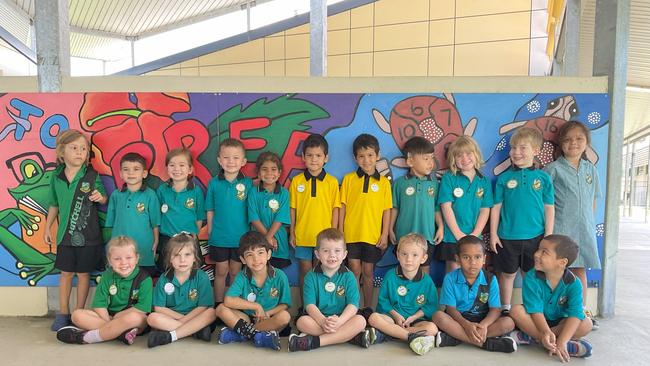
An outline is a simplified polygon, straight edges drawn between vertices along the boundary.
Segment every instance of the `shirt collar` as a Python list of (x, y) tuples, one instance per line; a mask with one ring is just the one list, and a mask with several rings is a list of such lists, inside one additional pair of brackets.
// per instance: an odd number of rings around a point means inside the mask
[(413, 178), (420, 179), (426, 178), (426, 180), (431, 181), (432, 179), (432, 175), (430, 174), (425, 176), (421, 178), (417, 177), (416, 175), (412, 174), (411, 170), (409, 170), (406, 174), (406, 178), (409, 179)]
[[(225, 175), (223, 169), (221, 169), (217, 175), (218, 179), (221, 180), (226, 180)], [(237, 175), (236, 180), (240, 180), (244, 178), (246, 178), (240, 170)]]
[[(244, 265), (244, 266), (243, 270), (245, 275), (251, 283), (255, 284), (253, 279), (253, 275), (252, 271), (250, 271), (248, 267)], [(271, 264), (267, 263), (267, 274), (268, 278), (274, 278), (275, 276), (276, 271), (275, 269)]]
[[(420, 281), (423, 278), (424, 274), (422, 270), (420, 269), (419, 268), (417, 272), (411, 281), (416, 282)], [(402, 271), (402, 269), (400, 265), (398, 265), (397, 268), (396, 273), (398, 277), (402, 279), (409, 280), (404, 275)]]
[[(58, 176), (58, 178), (67, 182), (67, 178), (65, 174), (65, 165), (66, 164), (62, 163), (59, 166), (61, 167)], [(84, 175), (87, 168), (86, 164), (83, 164), (73, 178), (73, 179), (80, 175), (80, 174)]]
[[(457, 271), (456, 282), (459, 284), (469, 284), (461, 268), (459, 268), (455, 271)], [(477, 276), (474, 283), (472, 286), (477, 283), (480, 285), (487, 285), (487, 281), (484, 272), (484, 270), (481, 270)]]
[[(195, 188), (195, 185), (192, 179), (188, 179), (188, 182), (186, 187), (185, 190), (191, 190)], [(173, 180), (170, 178), (167, 182), (168, 186), (171, 188), (173, 188)]]
[(364, 177), (366, 176), (371, 177), (379, 181), (381, 176), (377, 170), (372, 174), (370, 175), (366, 174), (361, 168), (358, 168), (356, 172), (356, 173), (359, 178)]
[[(276, 181), (275, 187), (273, 191), (274, 194), (279, 194), (281, 190), (280, 184), (277, 182)], [(265, 187), (264, 189), (263, 184), (261, 181), (258, 184), (258, 192), (261, 192), (265, 191)]]
[[(565, 269), (563, 274), (562, 277), (562, 282), (563, 282), (567, 285), (573, 283), (576, 279), (575, 275), (569, 270)], [(542, 280), (545, 281), (547, 280), (546, 275), (543, 271), (536, 270), (536, 274), (535, 272), (537, 278)]]
[[(143, 192), (145, 191), (147, 187), (143, 180), (140, 188), (138, 190), (139, 192)], [(127, 192), (128, 190), (127, 184), (125, 183), (123, 183), (122, 188), (119, 190), (122, 192)]]
[[(484, 176), (482, 172), (480, 170), (476, 169), (475, 168), (476, 176), (480, 177), (478, 178), (483, 178)], [(462, 176), (466, 177), (459, 169), (454, 175), (458, 177)]]
[[(171, 268), (164, 273), (164, 277), (166, 277), (168, 281), (169, 282), (170, 282), (174, 281), (175, 278), (174, 274), (174, 270), (175, 269)], [(192, 269), (190, 273), (190, 275), (188, 279), (192, 279), (196, 277), (197, 269)]]
[[(337, 271), (337, 273), (342, 274), (348, 272), (349, 270), (345, 265), (341, 264), (341, 265)], [(324, 274), (321, 263), (318, 263), (314, 268), (313, 270), (314, 272)]]
[(316, 176), (314, 176), (307, 170), (304, 171), (304, 176), (307, 181), (312, 180), (310, 179), (315, 178), (321, 181), (323, 181), (326, 175), (326, 173), (325, 169), (322, 169), (321, 173)]
[(529, 167), (525, 168), (520, 168), (513, 164), (512, 164), (511, 168), (513, 171), (530, 170), (532, 171), (537, 169), (536, 165), (534, 164)]

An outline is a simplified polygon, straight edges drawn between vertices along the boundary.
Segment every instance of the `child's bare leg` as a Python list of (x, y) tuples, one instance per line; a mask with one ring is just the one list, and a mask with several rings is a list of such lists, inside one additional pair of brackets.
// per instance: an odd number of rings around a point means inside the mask
[(497, 337), (502, 336), (514, 330), (514, 326), (515, 326), (514, 322), (511, 317), (506, 317), (502, 316), (489, 326), (487, 332), (487, 337)]
[(582, 289), (583, 291), (582, 295), (583, 299), (583, 306), (586, 307), (587, 301), (587, 293), (588, 289), (587, 278), (585, 268), (570, 268), (570, 271), (577, 276), (582, 285)]
[(82, 329), (87, 330), (91, 330), (98, 329), (108, 322), (101, 318), (94, 310), (84, 309), (76, 309), (72, 314), (72, 320), (74, 325)]
[(299, 277), (300, 289), (301, 303), (302, 303), (304, 299), (303, 298), (304, 278), (307, 273), (312, 269), (312, 261), (310, 260), (302, 260), (302, 258), (299, 262), (299, 268), (300, 272)]
[(60, 314), (70, 314), (69, 303), (71, 293), (72, 285), (74, 274), (73, 272), (67, 272), (61, 271), (60, 275), (59, 286), (59, 292)]
[[(571, 339), (578, 339), (583, 337), (587, 335), (592, 329), (593, 324), (590, 318), (586, 317), (581, 322), (574, 334), (572, 335)], [(559, 336), (563, 329), (565, 324), (565, 320), (564, 320), (550, 330), (557, 336)]]
[(363, 306), (366, 307), (373, 307), (374, 277), (374, 269), (375, 265), (372, 263), (362, 262), (362, 283), (364, 303)]
[(147, 318), (147, 322), (150, 327), (154, 329), (167, 331), (171, 331), (176, 329), (180, 327), (183, 323), (167, 315), (162, 313), (155, 312), (150, 314)]
[(242, 263), (234, 260), (229, 260), (228, 264), (229, 268), (230, 281), (232, 282), (242, 267)]
[(538, 330), (530, 314), (527, 313), (523, 305), (514, 305), (511, 310), (509, 315), (514, 321), (514, 322), (519, 329), (533, 338), (539, 341), (541, 339), (542, 335)]
[(89, 273), (77, 273), (77, 277), (78, 281), (77, 285), (77, 289), (76, 308), (81, 309), (85, 308), (85, 304), (86, 302), (90, 284), (90, 277)]
[(511, 305), (511, 301), (513, 290), (514, 282), (516, 277), (516, 273), (511, 273), (499, 272), (497, 278), (498, 276), (499, 290), (500, 288), (501, 301), (502, 305)]
[(277, 313), (270, 317), (270, 318), (259, 321), (255, 324), (255, 329), (262, 331), (273, 331), (271, 330), (280, 331), (283, 329), (290, 323), (291, 317), (288, 311), (284, 310)]
[(348, 266), (349, 268), (353, 273), (356, 279), (356, 282), (359, 287), (359, 293), (361, 293), (362, 289), (360, 284), (362, 268), (361, 265), (361, 260), (359, 259), (352, 259), (348, 258)]
[(383, 333), (394, 338), (403, 340), (407, 340), (409, 332), (404, 328), (396, 324), (393, 319), (389, 316), (384, 314), (374, 313), (370, 316), (368, 321), (369, 325), (377, 329)]
[(467, 336), (463, 327), (457, 322), (451, 316), (446, 313), (441, 311), (437, 311), (433, 316), (433, 322), (443, 331), (449, 335), (465, 343), (471, 344), (480, 347), (482, 346), (482, 343), (474, 341), (474, 340)]
[(237, 323), (240, 319), (250, 323), (250, 318), (244, 313), (238, 310), (233, 309), (229, 308), (222, 304), (220, 304), (215, 311), (216, 316), (223, 321), (225, 325), (232, 329), (234, 328)]
[(179, 327), (175, 328), (177, 338), (183, 338), (192, 335), (197, 332), (209, 325), (216, 319), (215, 313), (212, 308), (206, 308), (205, 310), (188, 321), (184, 323)]
[(223, 302), (224, 298), (225, 290), (225, 285), (226, 277), (228, 273), (229, 269), (229, 264), (227, 260), (223, 262), (219, 262), (215, 263), (214, 274), (214, 296), (215, 302)]
[(324, 333), (321, 327), (317, 324), (315, 320), (309, 316), (303, 316), (298, 319), (297, 326), (299, 330), (308, 334), (315, 336), (319, 336), (320, 340), (320, 346), (325, 346), (335, 344), (343, 343), (351, 339), (360, 332), (364, 330), (366, 323), (365, 319), (359, 315), (355, 315), (344, 324), (334, 333)]
[(116, 314), (114, 318), (99, 328), (99, 334), (104, 341), (115, 339), (123, 333), (128, 330), (135, 328), (140, 332), (147, 326), (146, 318), (146, 314), (138, 311), (133, 308), (131, 308)]
[(433, 336), (437, 334), (439, 330), (437, 326), (433, 322), (429, 321), (422, 321), (410, 327), (407, 327), (406, 330), (410, 333), (416, 333), (423, 332), (424, 335), (429, 336)]
[(456, 261), (452, 260), (447, 260), (446, 263), (446, 273), (450, 272), (458, 268), (459, 268), (459, 264)]

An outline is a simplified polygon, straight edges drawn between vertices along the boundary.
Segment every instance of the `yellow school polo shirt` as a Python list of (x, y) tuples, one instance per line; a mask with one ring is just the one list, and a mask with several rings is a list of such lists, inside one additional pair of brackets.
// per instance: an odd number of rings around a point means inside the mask
[(313, 176), (307, 171), (293, 177), (289, 190), (290, 194), (290, 208), (295, 209), (296, 220), (295, 227), (296, 245), (306, 247), (315, 247), (316, 243), (316, 236), (323, 230), (332, 226), (332, 212), (334, 208), (340, 207), (339, 186), (336, 178), (322, 170), (318, 176)]
[(392, 208), (392, 195), (390, 183), (386, 177), (382, 176), (376, 171), (371, 175), (366, 174), (360, 168), (355, 172), (351, 172), (344, 177), (341, 187), (341, 203), (345, 205), (344, 233), (346, 242), (351, 243), (362, 242), (372, 244), (376, 244), (381, 236), (382, 222), (382, 216), (384, 211)]

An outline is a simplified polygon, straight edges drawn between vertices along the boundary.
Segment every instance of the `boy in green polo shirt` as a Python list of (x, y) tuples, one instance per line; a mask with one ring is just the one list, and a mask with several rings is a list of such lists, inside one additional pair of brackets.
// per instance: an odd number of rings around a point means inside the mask
[(127, 153), (120, 160), (120, 176), (124, 183), (121, 189), (113, 191), (109, 200), (106, 222), (106, 227), (112, 227), (112, 237), (123, 235), (133, 238), (138, 246), (139, 258), (139, 265), (152, 275), (156, 275), (160, 272), (156, 269), (155, 256), (158, 240), (160, 217), (160, 206), (156, 193), (145, 185), (143, 181), (148, 175), (146, 160), (138, 153)]
[(438, 332), (437, 325), (430, 321), (438, 305), (437, 290), (429, 274), (422, 271), (421, 266), (426, 260), (428, 245), (425, 239), (421, 235), (412, 233), (401, 237), (397, 247), (397, 257), (400, 264), (387, 272), (381, 284), (376, 312), (369, 317), (369, 323), (373, 328), (371, 332), (371, 343), (379, 343), (385, 340), (385, 334), (408, 342), (411, 349), (418, 355), (423, 355), (430, 351), (435, 345), (435, 336)]
[(390, 239), (393, 243), (398, 243), (401, 237), (409, 233), (417, 233), (423, 236), (428, 243), (426, 260), (422, 265), (424, 273), (429, 273), (429, 265), (434, 257), (434, 246), (442, 241), (444, 232), (442, 218), (438, 204), (438, 180), (431, 174), (435, 167), (434, 150), (434, 145), (423, 137), (416, 136), (410, 139), (404, 144), (403, 151), (406, 157), (406, 162), (410, 169), (408, 173), (394, 182), (392, 191), (393, 205), (391, 212), (391, 228), (389, 233)]
[(247, 209), (247, 200), (252, 187), (252, 180), (241, 173), (241, 168), (245, 166), (247, 162), (244, 145), (241, 141), (231, 138), (226, 138), (220, 143), (217, 159), (221, 169), (216, 177), (212, 178), (208, 185), (205, 205), (208, 235), (209, 253), (210, 259), (215, 262), (214, 269), (214, 296), (216, 304), (221, 303), (224, 299), (227, 275), (232, 281), (241, 269), (241, 264), (238, 251), (240, 237), (249, 230), (249, 225)]
[(490, 249), (496, 254), (493, 258), (494, 269), (497, 273), (501, 295), (502, 311), (505, 315), (509, 312), (516, 273), (521, 268), (522, 275), (534, 266), (533, 256), (542, 238), (553, 233), (554, 215), (554, 190), (550, 175), (534, 166), (534, 158), (539, 154), (543, 141), (543, 137), (537, 128), (521, 127), (513, 134), (510, 140), (511, 147), (509, 155), (513, 165), (497, 178), (494, 194), (494, 204), (490, 213)]
[(124, 236), (118, 236), (111, 239), (106, 247), (109, 268), (101, 274), (101, 279), (96, 290), (90, 310), (81, 308), (74, 311), (72, 315), (72, 321), (77, 326), (69, 326), (61, 328), (57, 333), (57, 338), (60, 342), (75, 344), (89, 344), (118, 339), (128, 345), (133, 343), (137, 334), (142, 332), (146, 326), (147, 313), (151, 312), (152, 300), (152, 281), (146, 271), (141, 271), (137, 265), (138, 259), (137, 245), (131, 238)]
[(529, 344), (533, 340), (543, 345), (551, 355), (555, 355), (563, 362), (569, 361), (570, 357), (590, 357), (593, 348), (589, 342), (581, 338), (587, 335), (592, 330), (592, 321), (584, 315), (582, 304), (582, 287), (581, 283), (572, 272), (567, 269), (577, 257), (579, 249), (576, 243), (568, 237), (563, 235), (549, 235), (543, 239), (534, 255), (535, 260), (534, 268), (525, 274), (522, 291), (523, 305), (514, 305), (510, 314), (520, 331), (513, 332), (513, 337), (521, 344)]
[(271, 247), (264, 235), (256, 231), (250, 231), (241, 236), (239, 248), (240, 259), (246, 266), (244, 270), (239, 272), (226, 293), (224, 302), (217, 307), (216, 314), (227, 325), (220, 330), (219, 343), (224, 344), (252, 340), (255, 346), (280, 350), (280, 345), (278, 333), (288, 325), (291, 317), (287, 310), (291, 305), (291, 294), (288, 279), (284, 272), (275, 268), (268, 264), (272, 254)]
[(392, 194), (389, 180), (377, 172), (376, 163), (380, 157), (378, 140), (374, 136), (367, 134), (360, 134), (353, 142), (353, 154), (359, 167), (356, 171), (348, 174), (344, 177), (341, 187), (341, 202), (339, 228), (344, 234), (348, 250), (348, 264), (358, 280), (362, 280), (364, 307), (371, 308), (373, 300), (374, 280), (374, 271), (375, 265), (381, 258), (388, 243), (388, 234), (390, 222), (390, 211), (392, 207)]
[(342, 343), (349, 341), (364, 348), (370, 347), (370, 331), (365, 329), (366, 321), (363, 316), (357, 314), (359, 302), (359, 293), (357, 283), (353, 273), (341, 264), (347, 255), (343, 233), (336, 229), (330, 228), (322, 231), (318, 234), (316, 247), (314, 252), (320, 263), (304, 277), (304, 306), (306, 314), (299, 317), (296, 323), (297, 329), (305, 335), (292, 334), (289, 338), (289, 352), (310, 350), (323, 346)]

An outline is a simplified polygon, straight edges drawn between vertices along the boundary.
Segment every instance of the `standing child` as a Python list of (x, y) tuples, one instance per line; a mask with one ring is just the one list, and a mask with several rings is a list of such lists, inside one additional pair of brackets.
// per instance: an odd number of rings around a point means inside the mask
[(410, 169), (408, 173), (394, 182), (392, 191), (393, 205), (391, 212), (391, 221), (390, 238), (393, 243), (398, 243), (401, 237), (409, 233), (417, 233), (423, 236), (429, 244), (426, 259), (422, 265), (424, 273), (429, 273), (429, 265), (434, 256), (434, 245), (441, 242), (444, 232), (442, 219), (437, 202), (438, 190), (438, 180), (431, 174), (435, 167), (434, 152), (434, 145), (423, 137), (416, 136), (408, 140), (404, 146), (403, 151), (406, 156), (406, 162)]
[(57, 339), (62, 342), (74, 344), (88, 344), (118, 339), (130, 346), (134, 341), (137, 334), (142, 332), (147, 325), (146, 318), (151, 309), (152, 297), (152, 281), (147, 272), (141, 270), (137, 265), (139, 257), (137, 250), (137, 245), (131, 238), (124, 236), (118, 236), (111, 239), (106, 247), (109, 268), (103, 272), (92, 302), (92, 310), (82, 309), (75, 310), (72, 315), (72, 321), (77, 326), (69, 326), (61, 328), (57, 333)]
[(160, 204), (161, 219), (159, 243), (157, 249), (158, 259), (156, 263), (159, 270), (164, 270), (166, 266), (165, 259), (165, 245), (172, 236), (182, 232), (186, 232), (198, 237), (205, 216), (204, 201), (204, 196), (201, 188), (192, 182), (193, 172), (193, 165), (191, 152), (186, 148), (177, 148), (168, 152), (166, 156), (167, 171), (170, 178), (166, 184), (161, 184), (156, 191)]
[(517, 345), (514, 339), (504, 335), (514, 330), (514, 323), (510, 317), (501, 316), (498, 281), (493, 280), (493, 275), (483, 269), (485, 262), (485, 250), (483, 242), (479, 237), (468, 235), (459, 240), (456, 245), (457, 251), (457, 259), (460, 264), (460, 268), (446, 274), (441, 291), (440, 304), (446, 306), (445, 312), (439, 311), (432, 318), (442, 331), (438, 336), (437, 347), (454, 346), (462, 342), (471, 344), (489, 351), (509, 353), (516, 351)]
[(544, 139), (537, 128), (521, 127), (513, 134), (510, 140), (511, 147), (509, 155), (513, 165), (498, 177), (496, 182), (493, 207), (490, 214), (490, 247), (495, 254), (493, 265), (497, 272), (501, 296), (502, 310), (506, 315), (511, 307), (511, 299), (517, 270), (521, 268), (522, 274), (533, 268), (534, 262), (533, 256), (542, 238), (553, 233), (554, 213), (554, 191), (550, 176), (543, 171), (536, 168), (533, 160), (539, 153)]
[(449, 170), (442, 178), (440, 187), (439, 198), (440, 205), (445, 225), (443, 242), (436, 246), (435, 259), (446, 261), (446, 273), (458, 268), (456, 244), (457, 240), (467, 235), (471, 235), (481, 238), (482, 232), (487, 222), (493, 202), (491, 181), (478, 170), (484, 165), (481, 152), (475, 140), (468, 136), (460, 136), (450, 145), (447, 154)]
[(291, 318), (288, 309), (291, 305), (291, 293), (288, 279), (284, 272), (276, 269), (268, 263), (271, 257), (271, 248), (265, 236), (259, 232), (251, 231), (246, 233), (241, 237), (239, 249), (241, 260), (246, 266), (243, 271), (239, 272), (227, 292), (224, 302), (217, 307), (216, 314), (227, 326), (222, 328), (219, 337), (220, 344), (252, 340), (256, 347), (263, 347), (279, 350), (280, 346), (278, 333), (288, 325)]
[(299, 281), (302, 294), (305, 274), (312, 269), (314, 257), (314, 250), (317, 234), (327, 228), (336, 228), (338, 224), (338, 211), (340, 207), (339, 187), (337, 179), (331, 175), (327, 174), (323, 168), (328, 159), (328, 143), (322, 135), (312, 134), (304, 140), (302, 147), (302, 156), (306, 169), (304, 173), (293, 177), (290, 187), (290, 243), (295, 249), (295, 255), (299, 261)]
[(215, 262), (214, 275), (214, 296), (217, 304), (223, 302), (226, 283), (226, 276), (230, 274), (231, 282), (241, 268), (238, 251), (239, 239), (249, 228), (249, 223), (247, 215), (247, 198), (251, 190), (252, 184), (251, 179), (244, 176), (239, 170), (247, 163), (244, 146), (239, 140), (228, 138), (220, 142), (217, 160), (222, 169), (209, 183), (205, 203), (207, 224), (209, 236), (209, 256)]
[(378, 140), (374, 136), (367, 134), (360, 134), (353, 142), (353, 154), (359, 167), (356, 171), (348, 174), (344, 177), (341, 188), (341, 203), (339, 227), (344, 234), (348, 250), (348, 263), (357, 280), (361, 279), (363, 293), (364, 307), (370, 308), (373, 302), (374, 278), (374, 266), (380, 260), (388, 242), (388, 234), (390, 223), (390, 211), (392, 207), (392, 194), (389, 180), (376, 170), (376, 162), (380, 157)]
[(112, 238), (123, 235), (133, 238), (138, 245), (139, 259), (139, 265), (151, 275), (159, 274), (155, 264), (155, 256), (158, 240), (160, 217), (160, 207), (158, 199), (154, 191), (146, 186), (143, 181), (148, 175), (145, 159), (137, 153), (127, 153), (120, 160), (120, 176), (124, 183), (122, 189), (113, 191), (109, 200), (106, 222), (106, 227), (112, 227)]
[(158, 280), (153, 295), (153, 306), (154, 312), (148, 316), (147, 323), (156, 330), (152, 330), (148, 338), (148, 347), (150, 348), (171, 343), (177, 340), (191, 335), (195, 338), (210, 342), (211, 330), (210, 325), (216, 318), (213, 308), (214, 301), (212, 288), (208, 275), (199, 268), (200, 262), (197, 243), (195, 237), (189, 234), (182, 233), (174, 236), (168, 241), (164, 254), (165, 272)]
[(596, 242), (594, 213), (596, 208), (596, 199), (601, 197), (599, 178), (596, 168), (591, 162), (586, 159), (585, 152), (591, 141), (590, 131), (582, 123), (575, 121), (566, 122), (559, 130), (558, 138), (563, 154), (554, 162), (545, 167), (545, 171), (550, 174), (555, 190), (555, 218), (554, 233), (568, 236), (576, 240), (580, 248), (579, 254), (576, 261), (572, 263), (570, 269), (579, 279), (582, 285), (583, 293), (583, 305), (586, 306), (588, 285), (585, 268), (600, 269), (601, 265)]
[(555, 355), (563, 362), (569, 361), (571, 356), (587, 358), (592, 354), (592, 347), (589, 342), (581, 338), (587, 335), (592, 329), (592, 321), (585, 316), (582, 305), (582, 286), (573, 273), (567, 269), (578, 256), (579, 248), (577, 244), (567, 236), (561, 235), (549, 235), (542, 240), (535, 254), (535, 264), (533, 269), (525, 274), (522, 291), (523, 305), (515, 305), (512, 310), (511, 315), (520, 331), (515, 331), (513, 335), (521, 345), (530, 344), (533, 339), (544, 346), (548, 350), (550, 355)]
[(364, 348), (370, 347), (370, 330), (364, 330), (366, 322), (363, 316), (357, 314), (359, 299), (358, 287), (354, 274), (342, 265), (347, 253), (343, 234), (338, 229), (330, 228), (324, 230), (318, 234), (316, 247), (314, 252), (319, 262), (304, 278), (304, 305), (306, 314), (299, 317), (296, 323), (298, 330), (304, 334), (299, 335), (293, 334), (289, 337), (289, 352), (306, 351), (328, 345), (343, 343), (349, 341)]
[[(59, 134), (56, 139), (56, 153), (58, 166), (55, 171), (50, 182), (50, 205), (46, 220), (44, 240), (50, 246), (56, 245), (57, 249), (55, 267), (61, 271), (59, 282), (59, 298), (60, 310), (50, 328), (54, 331), (71, 324), (69, 304), (73, 278), (76, 273), (78, 281), (76, 309), (84, 309), (89, 288), (90, 273), (100, 267), (103, 254), (102, 238), (98, 218), (97, 204), (105, 204), (107, 200), (106, 192), (97, 172), (88, 164), (90, 145), (88, 139), (78, 130), (67, 130)], [(59, 223), (56, 238), (52, 238), (51, 227), (57, 218)], [(87, 215), (80, 215), (80, 212), (87, 212)]]
[(377, 311), (370, 316), (369, 324), (376, 329), (371, 330), (371, 342), (378, 343), (385, 339), (385, 334), (408, 342), (411, 349), (418, 355), (423, 355), (430, 351), (435, 345), (435, 336), (438, 332), (438, 328), (430, 320), (438, 305), (437, 290), (429, 274), (423, 272), (420, 266), (426, 260), (428, 243), (420, 234), (407, 234), (400, 239), (397, 249), (398, 266), (387, 272), (383, 279), (378, 298)]
[(272, 152), (268, 151), (260, 154), (256, 162), (257, 169), (260, 180), (257, 189), (252, 189), (248, 198), (248, 216), (252, 227), (265, 236), (271, 247), (273, 255), (269, 262), (274, 268), (284, 268), (290, 266), (288, 238), (286, 228), (290, 223), (289, 192), (278, 181), (282, 170), (282, 166), (279, 156)]

